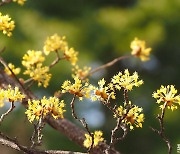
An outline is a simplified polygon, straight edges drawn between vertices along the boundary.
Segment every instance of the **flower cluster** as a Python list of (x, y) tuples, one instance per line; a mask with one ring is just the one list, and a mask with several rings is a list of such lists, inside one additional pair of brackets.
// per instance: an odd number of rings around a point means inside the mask
[(12, 34), (12, 32), (15, 26), (15, 22), (11, 20), (12, 19), (8, 16), (10, 15), (2, 15), (1, 11), (0, 14), (0, 31), (4, 32), (2, 33), (10, 37)]
[(67, 61), (70, 61), (72, 65), (75, 65), (78, 59), (77, 57), (78, 53), (78, 52), (73, 49), (75, 48), (69, 48), (71, 49), (67, 48), (66, 49), (64, 53), (64, 56)]
[(23, 4), (27, 1), (25, 0), (13, 0), (13, 2), (16, 2), (20, 5), (25, 5)]
[(121, 72), (120, 72), (112, 78), (110, 83), (105, 86), (106, 81), (105, 80), (104, 78), (99, 81), (98, 83), (99, 87), (94, 88), (94, 93), (92, 97), (90, 98), (94, 101), (98, 100), (102, 101), (106, 101), (109, 98), (115, 99), (116, 97), (116, 90), (121, 90), (121, 88), (123, 88), (127, 90), (132, 90), (134, 86), (137, 87), (143, 84), (143, 80), (139, 80), (139, 77), (137, 72), (134, 72), (131, 76), (127, 68), (124, 72), (124, 74)]
[[(21, 68), (15, 68), (15, 66), (11, 63), (8, 64), (8, 67), (5, 67), (4, 71), (9, 75), (13, 74), (11, 73), (11, 71), (9, 70), (9, 68), (12, 70), (12, 71), (15, 75), (18, 75), (20, 72), (21, 71)], [(8, 68), (8, 67), (10, 67)]]
[(82, 83), (82, 79), (81, 81), (78, 77), (75, 77), (74, 80), (75, 81), (73, 85), (73, 83), (70, 82), (72, 81), (67, 80), (63, 83), (61, 87), (62, 89), (62, 93), (64, 93), (69, 92), (69, 93), (77, 96), (81, 101), (83, 98), (84, 97), (89, 98), (90, 96), (90, 91), (91, 91), (93, 87), (89, 85), (89, 83), (88, 82)]
[(20, 92), (18, 87), (15, 87), (14, 89), (9, 85), (8, 89), (7, 90), (1, 89), (0, 90), (0, 107), (3, 107), (4, 106), (4, 102), (7, 101), (11, 102), (22, 101), (23, 98), (25, 98), (25, 95), (24, 95)]
[(111, 89), (109, 85), (110, 85), (110, 84), (107, 86), (105, 86), (106, 81), (105, 80), (104, 78), (102, 79), (98, 82), (99, 87), (97, 87), (93, 89), (94, 91), (94, 95), (91, 97), (92, 101), (100, 100), (101, 101), (107, 100), (109, 96), (113, 99), (115, 99), (115, 94), (113, 90)]
[(43, 56), (41, 51), (28, 50), (26, 54), (23, 56), (22, 65), (26, 67), (26, 70), (24, 72), (25, 75), (29, 75), (32, 79), (38, 82), (38, 86), (44, 85), (43, 86), (46, 88), (48, 85), (51, 78), (51, 74), (47, 73), (49, 72), (49, 67), (45, 66), (43, 66), (43, 63), (45, 59), (45, 57)]
[(50, 52), (52, 52), (60, 50), (65, 51), (65, 50), (68, 46), (67, 47), (67, 42), (65, 40), (65, 36), (61, 37), (56, 34), (53, 35), (49, 37), (47, 37), (47, 39), (44, 44), (44, 48), (43, 49), (45, 54), (48, 55), (49, 55)]
[(56, 34), (55, 34), (51, 36), (47, 38), (47, 39), (44, 44), (43, 50), (44, 50), (45, 55), (49, 55), (50, 52), (56, 52), (54, 51), (58, 52), (60, 50), (62, 52), (63, 52), (64, 57), (62, 57), (68, 61), (70, 61), (72, 65), (75, 65), (78, 59), (77, 57), (78, 53), (78, 52), (73, 49), (75, 48), (69, 48), (68, 44), (65, 40), (65, 36), (61, 37)]
[(127, 68), (124, 72), (124, 73), (123, 75), (120, 71), (117, 75), (113, 76), (112, 81), (111, 81), (116, 89), (119, 90), (121, 89), (121, 87), (130, 91), (132, 90), (134, 86), (137, 87), (138, 87), (143, 84), (143, 80), (139, 80), (138, 81), (139, 77), (137, 72), (132, 73), (134, 74), (132, 75), (131, 76), (129, 72)]
[(34, 67), (36, 64), (44, 62), (45, 58), (42, 54), (42, 52), (41, 51), (29, 50), (28, 50), (26, 54), (23, 56), (22, 65), (26, 67), (27, 68)]
[[(104, 138), (102, 137), (103, 133), (100, 131), (96, 131), (93, 133), (92, 134), (94, 137), (94, 142), (93, 147), (97, 146), (99, 143), (100, 142), (104, 141)], [(92, 143), (92, 137), (88, 134), (86, 132), (85, 137), (86, 138), (83, 143), (84, 147), (89, 148), (91, 147)]]
[(73, 78), (76, 76), (81, 79), (84, 79), (89, 73), (91, 69), (91, 67), (84, 66), (82, 69), (77, 65), (71, 70), (75, 73), (73, 74), (72, 75)]
[(177, 105), (175, 104), (179, 104), (180, 106), (180, 95), (176, 95), (177, 93), (177, 91), (173, 85), (163, 86), (163, 85), (155, 92), (154, 92), (152, 96), (156, 99), (157, 99), (157, 103), (160, 104), (162, 101), (163, 105), (160, 105), (160, 108), (163, 109), (167, 106), (167, 108), (172, 110), (173, 111), (175, 109), (177, 109)]
[(35, 66), (37, 67), (31, 67), (24, 72), (25, 75), (29, 75), (32, 79), (38, 82), (38, 86), (41, 86), (42, 85), (46, 88), (49, 84), (49, 82), (51, 78), (51, 74), (47, 73), (49, 72), (49, 67), (45, 66), (42, 66), (42, 63), (40, 63)]
[[(109, 99), (115, 99), (117, 94), (116, 92), (121, 90), (123, 88), (128, 91), (132, 90), (134, 86), (137, 87), (143, 84), (143, 81), (138, 79), (140, 78), (139, 77), (137, 72), (134, 72), (131, 76), (127, 68), (124, 72), (124, 74), (121, 72), (120, 72), (112, 78), (110, 83), (105, 86), (106, 82), (104, 78), (99, 81), (98, 83), (99, 87), (98, 88), (94, 88), (94, 93), (91, 97), (92, 101), (99, 100), (107, 103), (102, 103), (104, 104), (109, 103)], [(128, 104), (126, 103), (124, 103), (124, 107), (122, 106), (117, 107), (119, 108), (114, 107), (113, 109), (115, 114), (114, 116), (117, 118), (123, 118), (122, 121), (124, 123), (128, 125), (130, 125), (130, 127), (131, 131), (134, 127), (134, 125), (137, 127), (142, 127), (142, 123), (144, 120), (144, 114), (141, 114), (142, 110), (142, 108), (140, 108), (134, 105), (133, 106), (129, 100)]]
[[(122, 117), (125, 116), (125, 117), (122, 121), (122, 122), (128, 124), (126, 125), (130, 125), (130, 130), (134, 129), (134, 126), (138, 128), (140, 128), (138, 127), (142, 128), (142, 122), (144, 122), (144, 114), (141, 113), (143, 109), (138, 107), (139, 106), (133, 105), (132, 108), (128, 109), (130, 110), (126, 109), (126, 107), (120, 106), (116, 109), (116, 114), (117, 112), (118, 116)], [(131, 105), (131, 103), (129, 100), (129, 104)], [(115, 116), (116, 118), (116, 115)]]
[(130, 47), (132, 50), (131, 54), (134, 56), (139, 57), (142, 61), (146, 61), (149, 60), (149, 55), (151, 51), (151, 48), (146, 48), (146, 42), (138, 39), (139, 38), (135, 38), (131, 43)]
[(28, 102), (28, 106), (29, 104), (28, 108), (25, 113), (27, 115), (28, 119), (31, 123), (36, 119), (37, 120), (41, 118), (45, 118), (47, 116), (45, 115), (51, 114), (55, 119), (59, 118), (63, 118), (64, 117), (63, 114), (65, 111), (63, 108), (65, 107), (64, 100), (61, 100), (61, 102), (58, 98), (54, 97), (50, 97), (48, 100), (46, 97), (44, 97), (40, 100), (29, 100)]

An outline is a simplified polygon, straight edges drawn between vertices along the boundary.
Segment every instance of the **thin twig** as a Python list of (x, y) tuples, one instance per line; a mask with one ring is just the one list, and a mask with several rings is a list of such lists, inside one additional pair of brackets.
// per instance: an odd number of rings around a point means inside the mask
[(92, 75), (97, 72), (108, 67), (110, 67), (117, 63), (118, 62), (124, 59), (131, 57), (131, 55), (125, 55), (127, 56), (123, 56), (116, 58), (113, 60), (109, 62), (94, 69), (89, 72), (84, 78), (85, 78)]
[(116, 106), (112, 107), (110, 102), (111, 94), (110, 94), (107, 99), (106, 101), (101, 101), (103, 105), (104, 105), (111, 111), (113, 111), (111, 112), (118, 116), (116, 112)]
[(0, 118), (0, 126), (5, 117), (6, 116), (11, 112), (12, 112), (15, 107), (14, 102), (13, 100), (11, 103), (11, 105), (9, 109), (8, 109), (6, 113), (2, 114)]
[(115, 142), (116, 144), (116, 139), (115, 135), (118, 130), (119, 130), (121, 122), (121, 118), (117, 118), (117, 122), (116, 127), (112, 130), (111, 135), (110, 147), (111, 148), (109, 149), (114, 148)]
[(56, 55), (56, 59), (51, 63), (49, 67), (50, 69), (54, 66), (62, 59), (63, 59), (65, 58), (60, 58), (58, 51), (55, 51)]
[[(32, 142), (31, 148), (35, 148), (36, 146), (40, 146), (42, 142), (42, 136), (43, 138), (42, 132), (41, 134), (43, 127), (44, 129), (45, 123), (43, 121), (43, 113), (42, 113), (40, 118), (37, 123), (38, 124), (34, 124), (34, 130), (33, 134), (31, 138), (31, 142)], [(37, 140), (36, 142), (36, 138), (37, 136)]]
[(111, 106), (109, 101), (102, 101), (103, 105), (105, 105), (111, 112), (112, 110), (112, 114), (113, 112), (116, 116), (117, 112), (116, 114), (116, 108), (114, 106), (114, 108)]
[(123, 92), (124, 98), (124, 100), (126, 104), (129, 104), (128, 94), (128, 90), (124, 88), (124, 94)]
[(92, 147), (93, 149), (94, 141), (94, 134), (91, 133), (89, 129), (88, 125), (85, 119), (85, 118), (80, 119), (79, 117), (78, 119), (78, 116), (76, 114), (74, 105), (76, 96), (74, 94), (74, 96), (71, 102), (72, 115), (76, 120), (80, 122), (87, 131), (89, 135), (90, 135), (92, 139), (92, 143), (91, 146), (88, 150), (88, 152), (91, 151)]
[[(122, 115), (124, 116), (119, 117), (119, 116), (116, 111), (117, 110), (113, 110), (117, 116), (117, 122), (115, 128), (112, 130), (111, 135), (111, 139), (109, 149), (106, 150), (106, 152), (115, 147), (113, 146), (118, 142), (116, 141), (123, 140), (124, 140), (128, 132), (128, 130), (125, 124), (122, 123), (122, 122), (126, 117), (129, 111), (133, 106), (132, 107), (129, 103), (128, 96), (127, 92), (128, 94), (128, 90), (126, 89), (124, 89), (124, 100), (126, 104), (125, 108), (127, 109), (126, 114)], [(121, 127), (123, 131), (123, 136), (118, 138), (115, 136), (117, 132)]]
[(32, 80), (29, 84), (25, 89), (26, 90), (28, 90), (35, 82), (35, 80)]
[(118, 141), (120, 141), (124, 140), (128, 133), (127, 125), (125, 124), (121, 124), (121, 126), (120, 126), (123, 131), (123, 135), (120, 137), (115, 139)]
[(5, 135), (0, 132), (0, 142), (1, 144), (11, 148), (18, 151), (28, 154), (84, 154), (86, 153), (76, 152), (69, 151), (53, 150), (45, 150), (33, 149), (19, 144), (17, 140), (18, 139), (12, 139), (9, 137)]
[[(123, 116), (123, 119), (122, 117), (118, 115), (116, 108), (116, 104), (113, 108), (111, 105), (110, 100), (111, 95), (109, 95), (107, 101), (101, 102), (111, 111), (112, 111), (113, 114), (117, 117), (117, 121), (116, 126), (112, 131), (111, 134), (111, 138), (110, 145), (105, 151), (105, 153), (109, 154), (109, 152), (110, 154), (113, 147), (114, 149), (114, 145), (118, 142), (116, 141), (123, 140), (125, 138), (128, 132), (128, 130), (125, 124), (121, 123), (122, 121), (126, 116)], [(122, 137), (116, 138), (115, 133), (116, 135), (116, 132), (121, 128), (123, 130), (123, 134)], [(124, 95), (126, 99), (127, 101), (128, 99), (128, 98), (127, 94), (124, 94)]]
[(26, 84), (32, 81), (34, 79), (30, 78), (26, 80), (25, 79), (24, 84)]
[(167, 145), (168, 149), (168, 154), (171, 154), (172, 152), (172, 147), (171, 143), (167, 137), (166, 138), (165, 131), (164, 122), (165, 110), (167, 106), (167, 102), (165, 103), (164, 104), (164, 105), (162, 109), (161, 115), (158, 115), (157, 117), (159, 121), (160, 126), (160, 130), (158, 130), (152, 127), (149, 128), (156, 133), (164, 140)]

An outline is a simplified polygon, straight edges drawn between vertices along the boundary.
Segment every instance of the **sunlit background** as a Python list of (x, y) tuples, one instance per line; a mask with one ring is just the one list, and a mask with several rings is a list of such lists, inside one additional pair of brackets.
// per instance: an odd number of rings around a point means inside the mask
[[(70, 46), (74, 47), (79, 53), (79, 60), (78, 64), (82, 66), (86, 65), (94, 68), (112, 60), (117, 57), (130, 53), (130, 42), (136, 37), (147, 41), (147, 46), (152, 48), (151, 60), (147, 62), (142, 62), (138, 59), (132, 58), (124, 60), (109, 68), (95, 74), (90, 78), (90, 82), (94, 84), (103, 77), (108, 81), (114, 74), (127, 68), (132, 72), (138, 71), (140, 78), (144, 80), (144, 85), (135, 89), (129, 93), (130, 100), (139, 106), (143, 107), (145, 115), (145, 121), (142, 129), (137, 129), (130, 131), (125, 139), (116, 145), (116, 149), (125, 154), (137, 154), (141, 153), (152, 154), (162, 154), (167, 153), (167, 147), (160, 137), (149, 129), (150, 125), (159, 129), (159, 121), (155, 118), (160, 111), (152, 96), (152, 92), (159, 88), (162, 85), (173, 84), (180, 92), (180, 72), (179, 68), (180, 64), (180, 0), (97, 0), (92, 0), (88, 1), (80, 0), (27, 0), (24, 6), (20, 6), (15, 3), (7, 4), (0, 8), (0, 11), (5, 14), (9, 14), (16, 23), (16, 27), (11, 38), (0, 34), (0, 48), (7, 47), (3, 55), (7, 62), (12, 62), (17, 66), (21, 67), (21, 60), (26, 51), (30, 49), (38, 50), (42, 50), (46, 38), (56, 33), (62, 36), (65, 35)], [(111, 130), (115, 127), (115, 120), (111, 112), (98, 102), (91, 102), (89, 99), (82, 102), (77, 102), (76, 106), (79, 116), (86, 118), (92, 130), (102, 130), (107, 143), (109, 143)], [(33, 127), (27, 120), (24, 113), (25, 109), (17, 103), (15, 111), (11, 113), (3, 123), (2, 130), (10, 135), (16, 137), (25, 145), (30, 145), (30, 138), (33, 131)], [(47, 89), (42, 88), (38, 88), (36, 83), (31, 89), (40, 97), (53, 95), (56, 90), (59, 90), (61, 85), (65, 79), (71, 80), (71, 70), (72, 66), (67, 62), (61, 62), (51, 70), (53, 76)], [(77, 145), (47, 125), (43, 131), (44, 135), (42, 149), (56, 149), (86, 152)], [(173, 111), (167, 111), (165, 118), (165, 123), (166, 133), (173, 146), (173, 153), (177, 153), (177, 144), (180, 144), (180, 109)], [(67, 112), (64, 116), (71, 121), (82, 127), (81, 125), (72, 119), (69, 104), (72, 96), (68, 95), (65, 99)], [(15, 154), (16, 152), (0, 145), (1, 154)], [(54, 54), (46, 62), (47, 66), (53, 60)], [(117, 103), (122, 104), (123, 98), (119, 98)], [(0, 112), (2, 113), (8, 108), (8, 104)]]

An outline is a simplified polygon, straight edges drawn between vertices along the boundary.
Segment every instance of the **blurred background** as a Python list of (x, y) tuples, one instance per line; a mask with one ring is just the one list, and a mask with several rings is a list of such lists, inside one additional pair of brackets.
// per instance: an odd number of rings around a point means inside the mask
[[(90, 66), (94, 68), (110, 61), (117, 57), (130, 53), (130, 42), (136, 37), (147, 41), (147, 46), (152, 48), (151, 60), (146, 62), (142, 62), (138, 59), (134, 58), (123, 60), (112, 67), (95, 74), (90, 78), (90, 82), (96, 85), (98, 80), (104, 77), (108, 82), (114, 74), (127, 68), (132, 72), (138, 71), (140, 78), (144, 80), (144, 84), (128, 93), (131, 101), (139, 106), (143, 107), (145, 115), (145, 121), (142, 129), (137, 129), (130, 131), (124, 141), (120, 142), (116, 145), (116, 149), (125, 154), (137, 154), (141, 153), (152, 154), (162, 154), (167, 153), (167, 147), (160, 137), (149, 129), (150, 125), (159, 129), (159, 124), (156, 118), (155, 118), (160, 111), (152, 96), (153, 91), (157, 90), (162, 85), (174, 84), (180, 92), (180, 84), (179, 80), (180, 74), (180, 46), (180, 0), (174, 0), (93, 0), (89, 1), (79, 0), (37, 0), (27, 0), (24, 6), (20, 6), (15, 3), (8, 4), (0, 8), (0, 11), (5, 14), (9, 14), (16, 23), (15, 29), (13, 32), (13, 36), (9, 38), (0, 33), (0, 48), (6, 47), (6, 51), (3, 55), (7, 62), (12, 62), (17, 66), (21, 67), (21, 59), (27, 50), (42, 50), (46, 38), (56, 33), (62, 36), (65, 35), (70, 46), (74, 47), (79, 53), (79, 60), (78, 64), (81, 66)], [(103, 105), (98, 102), (92, 102), (88, 100), (76, 103), (79, 116), (86, 118), (92, 131), (95, 130), (102, 130), (107, 143), (109, 143), (111, 130), (115, 127), (115, 120), (112, 115)], [(4, 122), (1, 129), (11, 136), (17, 136), (21, 143), (27, 145), (31, 144), (29, 140), (33, 131), (33, 127), (27, 120), (24, 115), (25, 109), (17, 103), (15, 111), (10, 114)], [(65, 79), (71, 80), (71, 66), (69, 62), (61, 62), (51, 70), (53, 76), (47, 89), (42, 88), (38, 88), (36, 83), (32, 88), (39, 97), (53, 95), (56, 90), (59, 90), (61, 85)], [(44, 136), (42, 149), (56, 149), (78, 151), (85, 151), (74, 143), (68, 140), (68, 139), (47, 125), (43, 131)], [(166, 133), (173, 146), (173, 153), (177, 153), (177, 144), (180, 144), (180, 108), (175, 111), (167, 111), (165, 118), (165, 123)], [(81, 127), (83, 127), (72, 119), (69, 104), (72, 97), (70, 95), (65, 98), (66, 102), (66, 110), (65, 117)], [(16, 152), (0, 145), (1, 154), (15, 154)], [(54, 59), (53, 55), (46, 61), (47, 65)], [(123, 98), (121, 95), (117, 103), (122, 104)], [(8, 107), (8, 103), (0, 112), (3, 113)]]

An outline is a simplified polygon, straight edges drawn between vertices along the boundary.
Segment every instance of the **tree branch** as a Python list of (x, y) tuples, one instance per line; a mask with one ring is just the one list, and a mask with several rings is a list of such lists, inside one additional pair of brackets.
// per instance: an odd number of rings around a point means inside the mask
[[(117, 142), (117, 141), (121, 140), (122, 141), (127, 136), (128, 130), (126, 124), (123, 124), (122, 122), (126, 117), (129, 111), (132, 107), (129, 103), (128, 94), (128, 90), (126, 89), (124, 89), (124, 94), (123, 92), (124, 98), (124, 100), (126, 104), (126, 106), (125, 106), (127, 110), (126, 114), (123, 114), (121, 117), (117, 114), (115, 109), (114, 108), (110, 108), (110, 110), (111, 110), (116, 114), (117, 118), (117, 122), (115, 128), (112, 130), (111, 135), (111, 139), (109, 149), (105, 150), (108, 151), (113, 148), (114, 148), (114, 147)], [(123, 131), (123, 135), (121, 137), (117, 138), (116, 135), (117, 131), (121, 128)], [(109, 102), (108, 104), (110, 104)]]
[(14, 79), (14, 84), (12, 85), (15, 85), (19, 87), (20, 89), (21, 87), (21, 91), (28, 96), (29, 96), (26, 91), (24, 86), (17, 77), (8, 65), (5, 60), (1, 57), (0, 58), (0, 63), (6, 68), (7, 67), (10, 71), (12, 75), (15, 80)]
[(123, 56), (116, 58), (109, 62), (94, 69), (89, 72), (84, 78), (85, 78), (92, 75), (97, 72), (101, 70), (102, 69), (113, 66), (113, 65), (122, 60), (128, 58), (132, 56), (130, 55), (125, 55), (127, 56)]
[(94, 143), (94, 136), (90, 131), (87, 123), (85, 119), (85, 118), (80, 119), (79, 117), (78, 119), (78, 115), (77, 117), (74, 106), (75, 104), (75, 99), (76, 97), (75, 94), (71, 102), (72, 115), (73, 117), (74, 118), (82, 124), (85, 129), (86, 129), (88, 133), (91, 137), (92, 139), (92, 143), (88, 151), (88, 152), (92, 150)]
[(58, 51), (55, 51), (56, 54), (56, 58), (49, 66), (50, 69), (56, 65), (60, 60), (65, 59), (64, 57), (60, 58)]
[(1, 115), (0, 120), (0, 126), (5, 117), (6, 116), (11, 112), (12, 112), (15, 107), (14, 102), (11, 102), (11, 106), (10, 107), (7, 111), (6, 113), (5, 111), (5, 113)]
[(167, 145), (168, 149), (168, 154), (171, 154), (172, 152), (172, 147), (171, 143), (167, 137), (166, 137), (165, 133), (164, 120), (165, 110), (167, 106), (167, 102), (163, 104), (165, 105), (163, 106), (161, 115), (158, 115), (157, 117), (159, 121), (160, 125), (160, 130), (158, 130), (152, 127), (149, 128), (156, 133), (164, 140)]
[[(36, 124), (34, 124), (34, 130), (33, 134), (31, 138), (31, 142), (32, 142), (31, 148), (35, 148), (36, 146), (40, 146), (42, 144), (42, 140), (43, 134), (41, 133), (43, 128), (44, 128), (45, 124), (43, 118), (43, 113), (42, 113), (40, 118)], [(36, 138), (37, 136), (37, 140), (36, 142)]]

